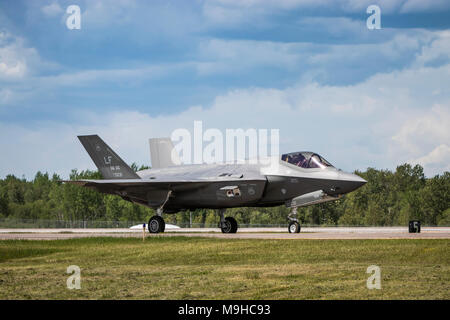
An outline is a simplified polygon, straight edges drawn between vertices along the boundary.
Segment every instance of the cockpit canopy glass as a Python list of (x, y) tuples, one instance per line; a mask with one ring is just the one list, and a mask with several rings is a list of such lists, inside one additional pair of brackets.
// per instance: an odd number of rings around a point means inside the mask
[(283, 162), (284, 161), (302, 168), (319, 168), (334, 167), (330, 163), (319, 155), (315, 153), (311, 152), (295, 152), (293, 153), (283, 154), (281, 158)]

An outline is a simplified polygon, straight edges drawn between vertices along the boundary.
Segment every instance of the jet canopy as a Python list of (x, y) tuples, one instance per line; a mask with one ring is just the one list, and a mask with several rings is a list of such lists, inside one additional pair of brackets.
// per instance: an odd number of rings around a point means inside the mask
[(281, 160), (289, 163), (296, 166), (307, 169), (310, 168), (320, 168), (333, 167), (329, 162), (319, 155), (315, 153), (311, 152), (293, 152), (295, 153), (282, 154)]

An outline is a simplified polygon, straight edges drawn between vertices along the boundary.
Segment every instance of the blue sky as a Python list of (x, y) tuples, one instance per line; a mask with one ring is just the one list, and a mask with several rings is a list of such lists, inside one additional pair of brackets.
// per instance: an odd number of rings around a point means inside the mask
[[(66, 177), (71, 168), (94, 169), (93, 165), (76, 138), (77, 134), (99, 133), (128, 162), (149, 163), (148, 138), (168, 135), (177, 128), (193, 129), (193, 120), (202, 120), (205, 128), (280, 128), (280, 151), (314, 150), (342, 169), (350, 171), (370, 167), (394, 169), (397, 165), (406, 162), (422, 164), (428, 176), (450, 170), (450, 2), (414, 0), (371, 1), (353, 0), (331, 1), (296, 0), (132, 1), (119, 0), (99, 1), (10, 1), (0, 0), (0, 177), (11, 174), (32, 178), (37, 170), (56, 172)], [(81, 7), (81, 30), (67, 30), (65, 9), (73, 3)], [(368, 30), (366, 9), (371, 3), (381, 7), (381, 30)]]

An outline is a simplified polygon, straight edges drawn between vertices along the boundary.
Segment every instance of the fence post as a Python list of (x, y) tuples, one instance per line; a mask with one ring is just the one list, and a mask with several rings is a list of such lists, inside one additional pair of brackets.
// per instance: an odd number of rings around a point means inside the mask
[(189, 228), (192, 228), (192, 213), (193, 212), (189, 211), (190, 217), (189, 224)]

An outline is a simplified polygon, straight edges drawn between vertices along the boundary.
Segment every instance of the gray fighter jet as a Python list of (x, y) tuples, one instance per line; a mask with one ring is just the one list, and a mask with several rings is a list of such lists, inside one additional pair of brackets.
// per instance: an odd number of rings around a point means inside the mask
[(234, 217), (224, 217), (227, 208), (242, 207), (266, 207), (284, 205), (290, 208), (288, 232), (293, 233), (300, 233), (300, 225), (296, 216), (298, 207), (339, 199), (343, 195), (363, 186), (367, 182), (357, 175), (337, 169), (315, 152), (296, 152), (284, 154), (269, 166), (260, 162), (252, 164), (248, 163), (182, 165), (169, 138), (150, 139), (152, 169), (135, 172), (97, 135), (78, 136), (78, 138), (105, 179), (99, 180), (80, 180), (66, 182), (94, 189), (100, 192), (119, 196), (126, 200), (156, 209), (156, 214), (148, 222), (149, 233), (165, 232), (165, 223), (162, 215), (200, 208), (216, 209), (220, 217), (219, 226), (223, 233), (236, 233), (238, 225)]

